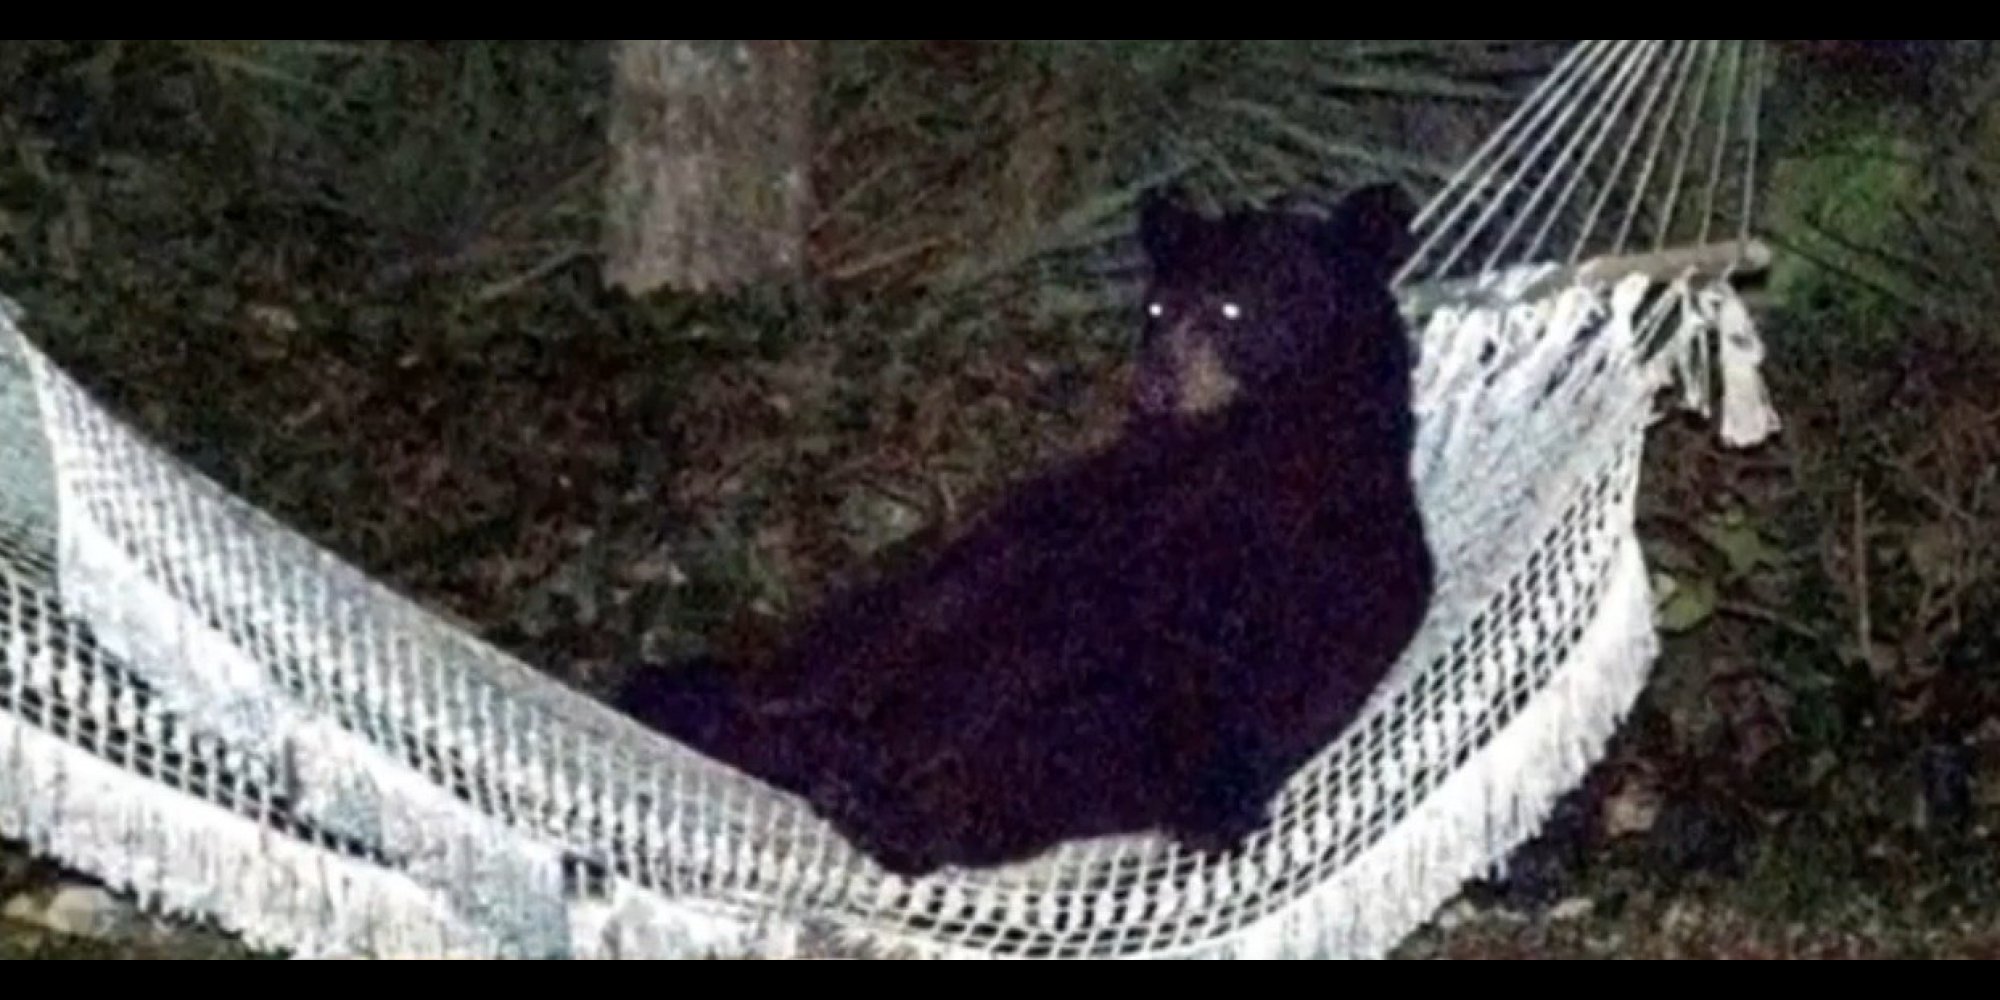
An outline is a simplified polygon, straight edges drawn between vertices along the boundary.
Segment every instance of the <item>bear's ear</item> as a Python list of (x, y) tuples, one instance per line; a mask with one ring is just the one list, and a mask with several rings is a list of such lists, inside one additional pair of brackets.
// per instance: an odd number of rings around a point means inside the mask
[(1327, 198), (1317, 194), (1308, 192), (1289, 192), (1266, 205), (1268, 211), (1279, 214), (1305, 216), (1321, 219), (1329, 218), (1333, 213), (1333, 207)]
[(1148, 189), (1139, 198), (1139, 239), (1149, 259), (1157, 265), (1176, 260), (1193, 239), (1205, 221), (1196, 213), (1184, 207), (1183, 196), (1178, 187)]
[(1362, 264), (1369, 273), (1386, 281), (1414, 252), (1416, 242), (1411, 227), (1417, 211), (1415, 203), (1399, 185), (1383, 183), (1359, 188), (1349, 193), (1333, 210), (1322, 231), (1327, 250), (1343, 260)]

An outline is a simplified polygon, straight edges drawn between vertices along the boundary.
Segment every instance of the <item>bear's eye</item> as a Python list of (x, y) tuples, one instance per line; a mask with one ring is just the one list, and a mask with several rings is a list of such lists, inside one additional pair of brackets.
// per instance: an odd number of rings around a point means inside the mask
[(1156, 319), (1164, 316), (1166, 310), (1164, 304), (1157, 302), (1151, 302), (1146, 307), (1146, 312), (1148, 316)]
[(1220, 310), (1221, 314), (1226, 320), (1233, 321), (1239, 320), (1243, 314), (1242, 308), (1236, 302), (1226, 302), (1221, 305)]

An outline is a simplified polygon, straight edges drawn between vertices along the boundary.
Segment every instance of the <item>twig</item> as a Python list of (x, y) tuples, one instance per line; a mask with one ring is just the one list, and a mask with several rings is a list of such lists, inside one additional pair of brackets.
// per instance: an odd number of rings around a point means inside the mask
[(1763, 606), (1741, 601), (1721, 601), (1715, 606), (1718, 612), (1762, 622), (1819, 645), (1831, 646), (1829, 639), (1817, 629), (1800, 621)]
[(1914, 467), (1905, 460), (1878, 455), (1874, 460), (1879, 464), (1904, 476), (1908, 486), (1924, 497), (1944, 514), (1969, 524), (1976, 524), (1977, 520), (1972, 512), (1967, 510), (1926, 482)]
[(951, 245), (949, 238), (942, 236), (929, 236), (904, 245), (883, 250), (856, 261), (847, 262), (828, 268), (825, 275), (829, 280), (837, 282), (853, 280), (868, 273), (890, 267), (924, 253)]
[(525, 271), (513, 276), (487, 284), (473, 293), (472, 298), (474, 302), (484, 304), (513, 293), (543, 278), (591, 252), (587, 247), (575, 245), (559, 250)]
[(941, 507), (943, 523), (948, 525), (957, 523), (959, 517), (958, 500), (945, 475), (940, 471), (932, 477), (933, 486)]
[(1868, 566), (1864, 487), (1858, 479), (1853, 488), (1852, 536), (1851, 541), (1855, 592), (1858, 606), (1857, 627), (1858, 651), (1864, 662), (1872, 665), (1871, 644), (1872, 626), (1868, 579)]
[[(1781, 232), (1766, 234), (1765, 240), (1776, 249), (1784, 251), (1822, 268), (1843, 279), (1862, 286), (1914, 311), (1919, 311), (1927, 305), (1920, 296), (1895, 288), (1878, 276), (1865, 273), (1860, 269), (1820, 253)], [(1818, 226), (1809, 222), (1800, 223), (1801, 228), (1817, 233), (1821, 232)]]

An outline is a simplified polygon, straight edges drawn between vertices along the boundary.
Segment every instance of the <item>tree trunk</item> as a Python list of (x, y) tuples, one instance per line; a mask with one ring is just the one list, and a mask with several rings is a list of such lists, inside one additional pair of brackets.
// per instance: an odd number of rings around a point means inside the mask
[(688, 291), (729, 290), (751, 282), (802, 278), (806, 265), (805, 241), (812, 213), (811, 169), (815, 51), (807, 41), (622, 40), (614, 44), (614, 78), (609, 127), (610, 164), (605, 239), (605, 282), (636, 295), (665, 286)]

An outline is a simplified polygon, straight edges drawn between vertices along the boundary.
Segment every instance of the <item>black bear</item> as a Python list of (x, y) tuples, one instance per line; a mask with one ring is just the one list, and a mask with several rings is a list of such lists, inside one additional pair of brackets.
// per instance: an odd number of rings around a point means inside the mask
[[(1315, 287), (1321, 295), (1338, 296), (1342, 289), (1372, 290), (1386, 282), (1414, 248), (1407, 224), (1415, 209), (1400, 188), (1382, 183), (1353, 191), (1336, 207), (1331, 223), (1312, 216), (1308, 202), (1293, 212), (1236, 213), (1212, 222), (1178, 209), (1169, 194), (1149, 193), (1141, 204), (1140, 235), (1152, 267), (1132, 410), (1138, 422), (1169, 415), (1199, 415), (1227, 402), (1240, 392), (1258, 392), (1320, 362), (1321, 351), (1340, 348), (1339, 338), (1327, 336), (1345, 305), (1337, 296), (1321, 304), (1333, 310), (1290, 308), (1287, 301), (1303, 287)], [(1372, 396), (1378, 391), (1406, 399), (1394, 358), (1386, 358), (1377, 374), (1391, 384), (1359, 387)]]
[(1152, 265), (1134, 430), (1115, 444), (1021, 484), (927, 565), (830, 600), (770, 662), (755, 668), (711, 662), (634, 672), (616, 701), (623, 710), (697, 750), (803, 797), (855, 846), (892, 872), (915, 876), (949, 865), (980, 867), (1022, 860), (1074, 839), (1161, 829), (1194, 850), (1229, 850), (1266, 821), (1270, 801), (1288, 776), (1342, 731), (1408, 643), (1429, 604), (1434, 570), (1410, 476), (1412, 348), (1386, 280), (1408, 236), (1409, 205), (1386, 187), (1350, 194), (1328, 218), (1250, 212), (1210, 221), (1154, 198), (1142, 208), (1141, 239)]

